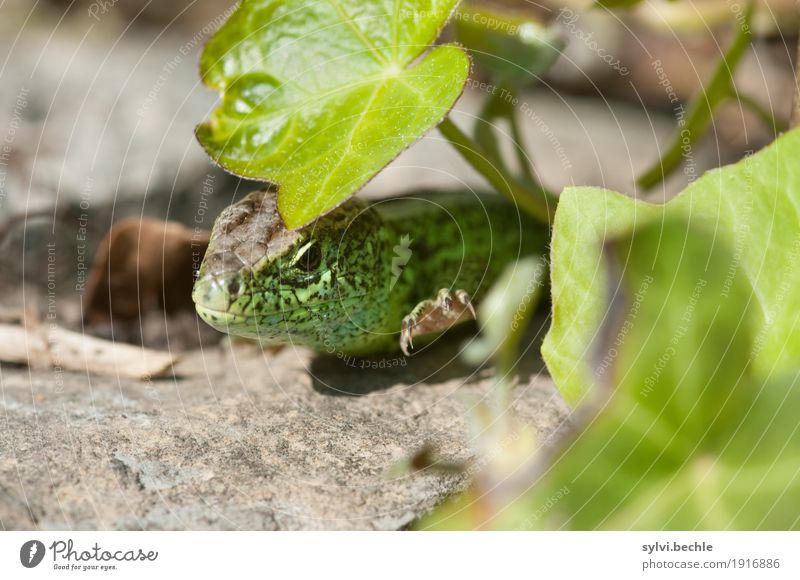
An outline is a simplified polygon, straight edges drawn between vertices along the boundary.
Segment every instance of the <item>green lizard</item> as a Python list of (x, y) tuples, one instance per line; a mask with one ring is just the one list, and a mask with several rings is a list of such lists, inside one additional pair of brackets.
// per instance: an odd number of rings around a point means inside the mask
[(288, 230), (278, 215), (274, 191), (257, 191), (229, 207), (218, 217), (192, 295), (200, 318), (222, 332), (257, 339), (266, 344), (298, 344), (320, 351), (360, 355), (400, 349), (407, 355), (415, 337), (431, 336), (476, 316), (472, 300), (479, 300), (506, 264), (524, 255), (544, 253), (548, 237), (547, 232), (499, 196), (466, 192), (429, 193), (375, 201), (352, 198), (328, 214), (297, 230)]

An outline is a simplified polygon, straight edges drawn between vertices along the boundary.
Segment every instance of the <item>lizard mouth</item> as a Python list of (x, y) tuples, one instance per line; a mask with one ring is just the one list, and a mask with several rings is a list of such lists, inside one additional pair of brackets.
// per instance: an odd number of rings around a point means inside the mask
[(214, 328), (227, 333), (241, 335), (237, 328), (257, 328), (256, 318), (251, 316), (240, 315), (212, 309), (196, 304), (195, 307), (197, 312), (201, 319)]
[[(206, 277), (197, 281), (194, 286), (192, 296), (197, 313), (205, 322), (221, 331), (241, 335), (241, 329), (247, 330), (247, 335), (259, 336), (259, 326), (263, 332), (269, 328), (269, 318), (274, 318), (273, 323), (285, 322), (285, 318), (298, 311), (337, 302), (344, 304), (351, 304), (366, 297), (368, 293), (310, 302), (289, 308), (279, 308), (256, 312), (236, 311), (233, 307), (244, 298), (248, 298), (248, 294), (240, 293), (241, 288), (239, 275), (235, 273), (227, 276)], [(248, 303), (252, 301), (252, 296), (249, 297)]]

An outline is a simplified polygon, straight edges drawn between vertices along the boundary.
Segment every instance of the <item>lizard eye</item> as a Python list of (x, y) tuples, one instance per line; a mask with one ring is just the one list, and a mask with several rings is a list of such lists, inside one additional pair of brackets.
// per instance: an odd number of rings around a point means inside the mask
[(234, 280), (228, 284), (227, 288), (231, 298), (235, 299), (238, 295), (240, 289), (240, 285), (238, 281)]
[(322, 259), (322, 254), (320, 249), (316, 243), (310, 245), (303, 254), (297, 261), (295, 265), (300, 269), (306, 272), (313, 272), (320, 266)]

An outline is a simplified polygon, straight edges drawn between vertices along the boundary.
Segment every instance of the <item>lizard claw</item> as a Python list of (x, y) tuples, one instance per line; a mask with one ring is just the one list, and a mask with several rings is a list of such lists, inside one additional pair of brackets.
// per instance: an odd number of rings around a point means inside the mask
[(457, 290), (455, 294), (458, 300), (464, 305), (468, 308), (474, 319), (477, 319), (477, 315), (472, 302), (471, 298), (467, 292), (463, 290)]
[(412, 315), (409, 315), (403, 318), (401, 326), (400, 346), (402, 351), (405, 356), (410, 356), (409, 347), (413, 349), (413, 341), (412, 330), (414, 326), (414, 320)]
[(410, 356), (410, 349), (413, 349), (413, 339), (414, 335), (420, 336), (433, 335), (444, 331), (456, 324), (467, 320), (476, 318), (476, 313), (469, 295), (465, 290), (457, 290), (453, 292), (445, 288), (438, 291), (435, 298), (422, 301), (413, 309), (411, 313), (404, 317), (401, 324), (400, 343), (401, 350), (406, 356)]
[(437, 293), (436, 304), (442, 311), (446, 313), (450, 311), (450, 310), (453, 305), (453, 298), (451, 293), (448, 289), (444, 288)]

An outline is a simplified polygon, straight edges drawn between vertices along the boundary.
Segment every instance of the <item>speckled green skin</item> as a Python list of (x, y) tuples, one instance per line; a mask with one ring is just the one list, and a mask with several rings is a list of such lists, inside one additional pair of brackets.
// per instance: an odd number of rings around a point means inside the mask
[[(271, 193), (257, 192), (263, 198), (246, 199), (228, 209), (218, 218), (193, 294), (199, 316), (215, 328), (236, 335), (255, 338), (266, 344), (297, 344), (328, 353), (365, 354), (398, 350), (401, 321), (422, 300), (433, 298), (439, 289), (466, 290), (478, 302), (506, 264), (525, 255), (544, 253), (548, 237), (545, 230), (497, 195), (464, 192), (418, 194), (369, 202), (355, 197), (315, 222), (298, 230), (287, 230), (264, 212), (276, 214)], [(265, 229), (269, 230), (263, 240), (257, 240)], [(238, 229), (230, 224), (246, 223)], [(265, 226), (253, 220), (264, 219)]]

